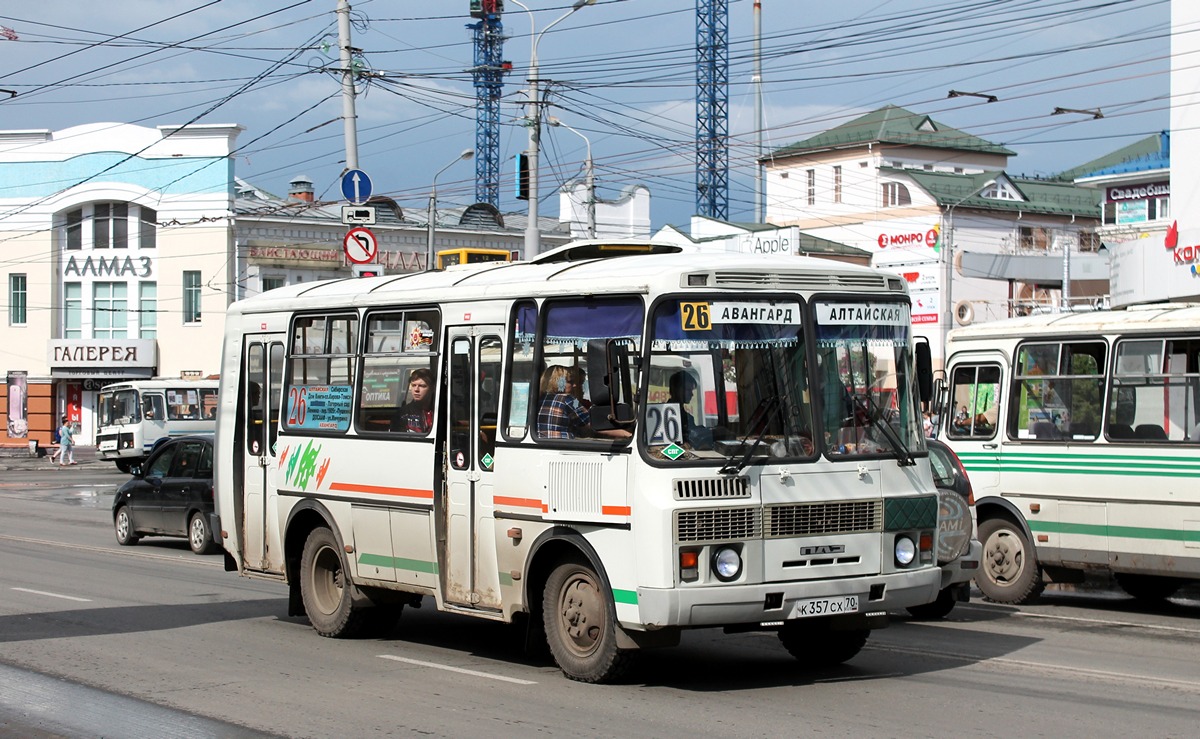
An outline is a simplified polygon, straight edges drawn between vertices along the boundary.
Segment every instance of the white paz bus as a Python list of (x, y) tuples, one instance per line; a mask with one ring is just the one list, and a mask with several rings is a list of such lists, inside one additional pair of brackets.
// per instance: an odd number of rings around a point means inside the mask
[(985, 549), (976, 583), (985, 596), (997, 602), (1020, 603), (1039, 592), (1044, 581), (1079, 582), (1088, 571), (1111, 573), (1129, 594), (1146, 599), (1166, 598), (1187, 581), (1200, 578), (1200, 306), (1167, 304), (1113, 311), (1040, 315), (981, 324), (951, 331), (947, 345), (948, 407), (942, 412), (944, 437), (968, 469), (975, 494), (979, 537)]
[(145, 460), (157, 443), (171, 436), (214, 433), (219, 380), (148, 379), (116, 383), (106, 386), (100, 391), (98, 403), (97, 454), (102, 459), (113, 461), (122, 472), (129, 472), (132, 466)]
[[(216, 478), (220, 532), (230, 570), (288, 582), (292, 615), (305, 614), (319, 634), (338, 637), (394, 622), (402, 607), (428, 596), (440, 610), (508, 622), (521, 613), (543, 625), (552, 655), (568, 677), (596, 683), (616, 678), (639, 648), (674, 644), (682, 629), (700, 627), (776, 630), (786, 649), (809, 666), (836, 664), (855, 656), (888, 610), (929, 603), (937, 597), (942, 577), (934, 556), (938, 506), (922, 434), (907, 287), (899, 277), (827, 261), (684, 253), (676, 246), (581, 241), (525, 262), (467, 265), (436, 272), (296, 285), (233, 304), (229, 312), (223, 359)], [(921, 362), (931, 392), (928, 351)]]

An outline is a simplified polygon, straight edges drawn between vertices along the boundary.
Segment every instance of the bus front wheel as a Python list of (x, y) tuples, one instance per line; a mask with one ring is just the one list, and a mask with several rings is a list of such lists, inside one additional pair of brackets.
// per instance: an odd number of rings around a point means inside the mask
[(131, 472), (132, 466), (132, 462), (125, 460), (119, 460), (115, 461), (116, 467), (123, 473), (128, 474)]
[(617, 679), (627, 668), (632, 655), (617, 648), (615, 609), (601, 586), (601, 579), (590, 566), (574, 561), (560, 563), (551, 573), (545, 587), (543, 599), (543, 616), (547, 643), (556, 662), (568, 678), (589, 683), (602, 683)]
[(312, 627), (322, 636), (337, 638), (347, 638), (356, 635), (365, 622), (364, 609), (355, 609), (353, 601), (353, 586), (336, 538), (330, 529), (319, 526), (310, 533), (305, 543), (301, 559), (300, 582), (303, 604)]
[(983, 546), (983, 556), (979, 573), (974, 580), (986, 600), (1007, 604), (1021, 604), (1037, 594), (1041, 581), (1041, 573), (1032, 546), (1021, 528), (1007, 518), (991, 518), (979, 524), (978, 534)]
[(849, 660), (858, 654), (865, 645), (870, 633), (869, 629), (836, 630), (832, 628), (832, 622), (827, 619), (798, 619), (785, 622), (778, 633), (780, 642), (790, 654), (809, 668), (823, 668), (837, 666)]

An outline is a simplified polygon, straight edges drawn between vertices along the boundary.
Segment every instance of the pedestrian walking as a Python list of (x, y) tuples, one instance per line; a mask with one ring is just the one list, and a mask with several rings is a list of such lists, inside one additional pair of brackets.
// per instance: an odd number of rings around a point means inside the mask
[(58, 456), (58, 463), (60, 466), (73, 465), (77, 464), (75, 460), (73, 451), (74, 443), (73, 431), (68, 416), (64, 415), (61, 420), (61, 425), (58, 430), (60, 450)]

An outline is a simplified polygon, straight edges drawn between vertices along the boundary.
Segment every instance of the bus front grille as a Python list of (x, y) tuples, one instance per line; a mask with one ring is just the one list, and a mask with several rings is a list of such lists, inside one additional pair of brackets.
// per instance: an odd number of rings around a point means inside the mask
[(788, 537), (881, 531), (882, 501), (876, 500), (843, 502), (769, 506), (765, 509), (764, 530), (766, 538), (784, 538)]
[(726, 476), (717, 478), (676, 480), (674, 484), (674, 496), (676, 500), (716, 499), (747, 498), (751, 495), (747, 479), (743, 477), (733, 478)]
[(887, 278), (881, 275), (820, 274), (816, 275), (781, 273), (767, 273), (759, 271), (720, 270), (714, 273), (714, 287), (723, 287), (794, 289), (818, 290), (823, 289), (859, 289), (882, 290), (887, 288)]
[(721, 508), (675, 511), (675, 540), (679, 543), (689, 543), (740, 540), (759, 538), (761, 534), (761, 516), (759, 507), (747, 507), (743, 508)]

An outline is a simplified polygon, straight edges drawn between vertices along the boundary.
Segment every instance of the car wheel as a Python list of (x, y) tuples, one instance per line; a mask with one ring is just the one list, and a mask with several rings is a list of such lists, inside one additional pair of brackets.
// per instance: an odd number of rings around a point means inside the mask
[(130, 546), (136, 544), (140, 538), (135, 532), (132, 519), (128, 507), (123, 505), (118, 510), (114, 517), (114, 527), (117, 542), (123, 546)]
[(589, 683), (611, 682), (625, 672), (633, 658), (631, 653), (617, 649), (615, 626), (615, 610), (601, 585), (601, 579), (590, 566), (576, 561), (567, 561), (558, 565), (550, 574), (543, 593), (543, 617), (548, 646), (555, 661), (568, 678)]
[(333, 638), (350, 638), (358, 635), (369, 622), (368, 608), (355, 608), (353, 601), (353, 586), (336, 538), (330, 529), (320, 526), (310, 533), (305, 543), (301, 560), (300, 581), (302, 602), (311, 624), (320, 635)]
[(979, 538), (983, 544), (983, 555), (979, 574), (975, 578), (976, 584), (987, 601), (1007, 604), (1022, 604), (1039, 592), (1041, 583), (1041, 572), (1031, 545), (1022, 530), (1010, 520), (1002, 518), (993, 518), (983, 522), (978, 526)]
[(832, 621), (825, 619), (797, 619), (785, 622), (778, 634), (780, 642), (791, 655), (809, 668), (823, 668), (837, 666), (856, 656), (865, 645), (870, 633), (870, 629), (836, 630), (832, 629)]
[(210, 528), (203, 513), (195, 511), (190, 519), (188, 527), (188, 539), (191, 550), (196, 554), (201, 555), (211, 553), (215, 547)]
[(922, 605), (910, 607), (906, 609), (914, 619), (923, 620), (939, 620), (948, 615), (953, 609), (957, 601), (953, 587), (942, 588), (934, 602)]
[(1126, 573), (1117, 573), (1115, 577), (1117, 584), (1127, 593), (1137, 599), (1148, 601), (1157, 601), (1166, 599), (1173, 595), (1184, 583), (1182, 579), (1150, 575), (1142, 575)]

